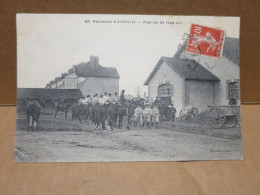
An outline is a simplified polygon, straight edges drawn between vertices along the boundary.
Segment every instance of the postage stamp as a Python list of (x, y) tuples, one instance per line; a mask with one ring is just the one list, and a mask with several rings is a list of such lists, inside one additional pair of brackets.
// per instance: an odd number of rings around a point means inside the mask
[(187, 52), (217, 58), (219, 59), (221, 57), (222, 49), (224, 42), (224, 38), (225, 32), (222, 30), (208, 27), (200, 25), (195, 24), (191, 24), (191, 27), (189, 39), (187, 46)]

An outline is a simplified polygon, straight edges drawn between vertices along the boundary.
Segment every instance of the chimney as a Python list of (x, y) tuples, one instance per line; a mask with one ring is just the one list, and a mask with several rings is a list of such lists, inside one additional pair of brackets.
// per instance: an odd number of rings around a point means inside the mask
[(97, 56), (91, 55), (90, 58), (90, 67), (93, 69), (97, 66), (99, 65), (99, 57)]

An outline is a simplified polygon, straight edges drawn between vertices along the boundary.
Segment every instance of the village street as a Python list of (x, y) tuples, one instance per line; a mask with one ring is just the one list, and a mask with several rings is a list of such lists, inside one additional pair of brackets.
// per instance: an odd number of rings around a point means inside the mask
[(150, 129), (139, 127), (131, 127), (130, 131), (125, 128), (121, 130), (117, 129), (112, 130), (93, 130), (93, 125), (80, 124), (79, 122), (68, 120), (64, 120), (63, 118), (53, 119), (44, 118), (41, 122), (42, 127), (44, 123), (44, 129), (32, 132), (27, 132), (24, 118), (17, 120), (17, 129), (16, 136), (20, 138), (16, 140), (15, 156), (16, 161), (31, 162), (46, 162), (50, 161), (59, 162), (78, 162), (109, 161), (139, 161), (165, 161), (189, 159), (199, 160), (216, 159), (233, 159), (240, 158), (241, 152), (241, 137), (239, 128), (215, 130), (217, 129), (204, 129), (194, 124), (188, 127), (185, 122), (176, 122), (175, 128), (168, 128), (166, 122), (161, 123), (161, 129), (154, 128)]

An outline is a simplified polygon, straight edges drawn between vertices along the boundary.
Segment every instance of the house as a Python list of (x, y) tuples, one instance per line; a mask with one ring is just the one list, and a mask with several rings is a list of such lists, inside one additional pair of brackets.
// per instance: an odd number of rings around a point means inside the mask
[(155, 99), (157, 95), (163, 103), (168, 104), (173, 103), (178, 112), (183, 108), (188, 106), (197, 107), (201, 111), (207, 109), (207, 105), (227, 105), (231, 97), (235, 97), (240, 104), (239, 55), (239, 41), (238, 39), (226, 37), (221, 59), (217, 59), (203, 56), (196, 56), (186, 53), (187, 39), (184, 43), (178, 50), (173, 57), (161, 57), (144, 84), (148, 86), (148, 98)]
[(119, 92), (119, 75), (116, 68), (110, 67), (104, 67), (99, 64), (99, 58), (96, 56), (91, 56), (89, 62), (86, 62), (75, 65), (70, 69), (69, 69), (67, 73), (64, 73), (59, 77), (52, 81), (45, 86), (48, 88), (71, 89), (81, 89), (83, 96), (89, 95), (94, 96), (95, 93), (102, 94), (105, 92), (112, 93)]

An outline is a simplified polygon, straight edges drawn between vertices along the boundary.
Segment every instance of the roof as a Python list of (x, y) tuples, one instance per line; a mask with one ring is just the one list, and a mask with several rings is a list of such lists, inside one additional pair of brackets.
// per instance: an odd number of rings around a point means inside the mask
[(44, 97), (48, 99), (79, 99), (81, 96), (82, 98), (82, 93), (80, 89), (61, 89), (43, 88), (18, 88), (17, 91), (17, 99), (34, 98), (42, 98)]
[(186, 47), (187, 41), (185, 41), (185, 42), (173, 57), (161, 57), (157, 64), (145, 82), (144, 85), (148, 85), (148, 84), (162, 64), (162, 62), (166, 62), (167, 66), (168, 65), (176, 72), (186, 80), (191, 80), (210, 81), (219, 81), (219, 78), (217, 77), (208, 70), (202, 66), (202, 65), (197, 62), (193, 60), (187, 59), (181, 59), (180, 56), (182, 52)]
[(90, 62), (86, 62), (88, 63), (81, 63), (77, 65), (74, 66), (76, 73), (78, 76), (95, 77), (115, 78), (119, 78), (119, 75), (116, 68), (108, 67), (103, 67), (100, 65), (95, 65), (95, 67), (93, 68), (90, 66)]
[(240, 60), (239, 57), (239, 39), (235, 38), (226, 37), (224, 43), (223, 52), (222, 50), (222, 55), (224, 56), (230, 60), (234, 62), (235, 62), (238, 66), (240, 62), (238, 61)]

